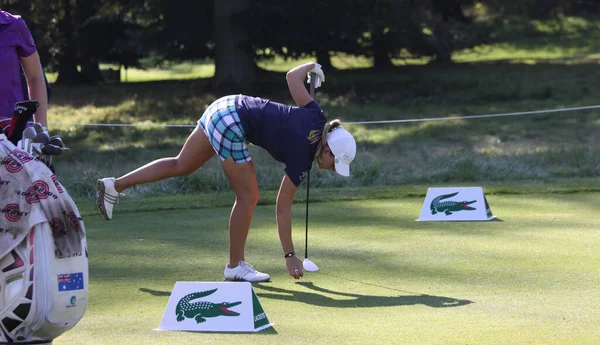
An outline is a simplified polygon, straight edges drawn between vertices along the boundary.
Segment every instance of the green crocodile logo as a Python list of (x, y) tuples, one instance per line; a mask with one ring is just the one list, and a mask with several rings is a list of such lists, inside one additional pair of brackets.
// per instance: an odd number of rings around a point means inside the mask
[(206, 318), (224, 316), (239, 316), (239, 313), (229, 310), (229, 308), (239, 305), (243, 302), (240, 301), (236, 302), (229, 302), (215, 303), (203, 301), (191, 302), (191, 301), (208, 296), (217, 291), (216, 289), (201, 292), (197, 292), (186, 295), (178, 302), (175, 313), (177, 317), (177, 321), (180, 322), (187, 318), (193, 318), (198, 323), (202, 323), (206, 321)]
[(443, 212), (447, 215), (451, 215), (453, 211), (454, 212), (462, 211), (467, 210), (477, 210), (469, 205), (476, 202), (476, 200), (470, 201), (460, 201), (460, 202), (448, 200), (449, 201), (441, 201), (455, 196), (460, 192), (456, 192), (456, 193), (441, 195), (432, 200), (430, 207), (432, 215)]

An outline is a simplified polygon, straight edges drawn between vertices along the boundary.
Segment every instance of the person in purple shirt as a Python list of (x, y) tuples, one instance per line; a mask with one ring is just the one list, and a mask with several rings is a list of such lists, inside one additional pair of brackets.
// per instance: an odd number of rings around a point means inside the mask
[(198, 125), (188, 138), (178, 156), (156, 160), (119, 178), (102, 178), (97, 181), (97, 206), (106, 220), (112, 219), (114, 205), (119, 197), (119, 193), (134, 185), (151, 182), (174, 176), (186, 176), (195, 171), (216, 154), (220, 157), (224, 171), (236, 196), (230, 218), (230, 256), (224, 272), (225, 279), (255, 282), (271, 280), (269, 275), (258, 271), (245, 261), (244, 250), (252, 215), (259, 198), (258, 187), (254, 165), (248, 151), (248, 143), (264, 148), (274, 159), (286, 165), (276, 202), (276, 219), (280, 239), (289, 275), (297, 279), (303, 276), (303, 263), (295, 254), (292, 239), (292, 225), (291, 210), (296, 190), (316, 159), (319, 168), (332, 170), (344, 176), (349, 176), (349, 165), (356, 155), (356, 143), (352, 135), (340, 126), (340, 120), (327, 121), (320, 107), (312, 98), (304, 85), (304, 78), (313, 71), (319, 77), (312, 81), (317, 88), (325, 78), (320, 65), (311, 62), (297, 66), (288, 72), (286, 77), (289, 90), (296, 106), (290, 106), (259, 98), (242, 95), (233, 95), (220, 98), (210, 105), (199, 120)]
[(39, 107), (34, 116), (34, 121), (47, 127), (47, 107), (48, 99), (45, 79), (39, 56), (32, 36), (24, 20), (19, 16), (0, 10), (0, 73), (2, 77), (0, 81), (0, 127), (11, 119), (14, 103), (25, 100), (21, 78), (21, 68), (25, 75), (29, 89), (30, 98), (39, 102)]

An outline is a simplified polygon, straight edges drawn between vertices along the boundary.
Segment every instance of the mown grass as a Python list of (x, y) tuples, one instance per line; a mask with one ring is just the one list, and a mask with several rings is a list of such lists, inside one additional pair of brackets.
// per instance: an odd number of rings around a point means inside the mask
[[(597, 193), (503, 195), (490, 193), (487, 198), (493, 212), (503, 221), (434, 223), (415, 222), (424, 198), (398, 195), (385, 199), (368, 198), (311, 205), (309, 256), (322, 269), (296, 282), (286, 273), (275, 226), (273, 205), (259, 205), (255, 211), (245, 256), (255, 267), (271, 274), (272, 283), (253, 285), (268, 318), (276, 327), (256, 334), (234, 334), (179, 332), (156, 332), (175, 281), (222, 281), (222, 270), (227, 258), (227, 219), (231, 208), (213, 205), (208, 208), (187, 205), (188, 196), (154, 199), (154, 206), (124, 199), (115, 211), (115, 219), (107, 223), (98, 215), (85, 216), (90, 269), (89, 304), (86, 314), (76, 327), (55, 340), (54, 344), (249, 344), (340, 344), (594, 344), (600, 341), (597, 325), (600, 281), (597, 271), (600, 260), (596, 250), (600, 242), (596, 212)], [(293, 207), (296, 250), (302, 253), (304, 248), (304, 207)]]
[[(195, 344), (199, 343), (260, 344), (592, 344), (600, 342), (598, 327), (598, 248), (599, 243), (596, 201), (600, 190), (598, 132), (600, 121), (598, 110), (503, 118), (465, 119), (461, 116), (596, 104), (597, 66), (585, 58), (565, 59), (572, 52), (565, 48), (555, 59), (547, 49), (530, 61), (509, 60), (501, 53), (491, 60), (482, 55), (464, 56), (465, 62), (449, 65), (399, 65), (396, 69), (380, 73), (367, 69), (369, 62), (355, 58), (353, 68), (327, 72), (327, 80), (316, 96), (330, 118), (339, 117), (346, 121), (454, 117), (452, 121), (375, 125), (347, 125), (357, 138), (359, 150), (350, 179), (315, 170), (311, 179), (310, 256), (322, 270), (295, 283), (284, 270), (274, 217), (274, 203), (283, 168), (260, 149), (251, 147), (262, 195), (254, 215), (246, 252), (249, 262), (272, 275), (273, 282), (254, 286), (274, 329), (255, 334), (223, 334), (155, 332), (175, 281), (220, 281), (227, 254), (227, 220), (234, 197), (215, 159), (193, 175), (131, 188), (116, 209), (113, 222), (101, 220), (93, 204), (95, 178), (122, 174), (152, 159), (176, 154), (191, 128), (49, 126), (61, 133), (75, 154), (55, 159), (58, 175), (77, 202), (86, 222), (90, 267), (90, 304), (84, 318), (75, 328), (55, 340), (54, 344)], [(50, 112), (51, 122), (178, 124), (194, 124), (208, 104), (218, 96), (208, 91), (208, 74), (200, 79), (81, 87), (56, 86), (55, 99)], [(415, 223), (428, 186), (483, 186), (492, 210), (502, 221), (467, 223)], [(291, 104), (283, 75), (292, 62), (275, 61), (257, 87), (256, 95)], [(304, 252), (304, 190), (298, 192), (293, 210), (296, 251)], [(517, 44), (498, 43), (489, 49), (515, 56)], [(596, 51), (580, 49), (573, 54), (592, 57)], [(532, 50), (544, 50), (532, 42)]]

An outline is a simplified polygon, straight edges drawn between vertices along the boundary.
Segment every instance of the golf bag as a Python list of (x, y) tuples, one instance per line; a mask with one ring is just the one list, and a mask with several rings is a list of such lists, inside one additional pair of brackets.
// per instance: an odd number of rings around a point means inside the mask
[(87, 307), (88, 297), (88, 264), (85, 237), (82, 241), (83, 251), (67, 257), (57, 256), (52, 230), (48, 221), (33, 226), (23, 241), (0, 260), (0, 344), (51, 344), (53, 340), (76, 325), (83, 316)]
[[(85, 230), (79, 211), (62, 184), (42, 160), (13, 144), (6, 135), (0, 133), (0, 344), (50, 344), (56, 338), (76, 325), (83, 316), (87, 307), (88, 293), (88, 263)], [(15, 133), (11, 131), (11, 139), (15, 139)]]

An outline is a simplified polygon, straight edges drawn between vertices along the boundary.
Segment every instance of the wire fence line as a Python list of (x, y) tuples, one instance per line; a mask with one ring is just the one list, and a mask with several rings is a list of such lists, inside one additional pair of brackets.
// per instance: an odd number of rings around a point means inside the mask
[[(438, 117), (408, 119), (388, 120), (344, 122), (344, 125), (367, 125), (384, 124), (407, 123), (456, 120), (459, 119), (464, 120), (488, 118), (531, 115), (544, 114), (549, 114), (585, 110), (600, 109), (600, 105), (587, 106), (564, 108), (551, 109), (528, 111), (506, 113), (488, 114), (464, 116)], [(150, 124), (146, 123), (140, 124), (125, 124), (119, 123), (115, 124), (107, 123), (84, 123), (62, 122), (49, 122), (49, 124), (54, 125), (82, 126), (93, 127), (149, 127), (172, 128), (194, 128), (198, 124)]]

